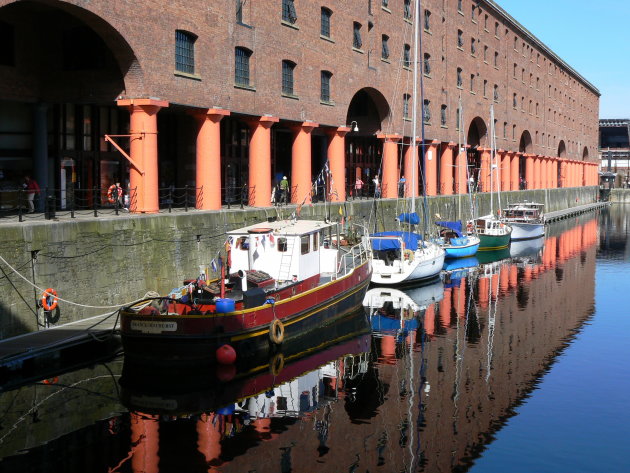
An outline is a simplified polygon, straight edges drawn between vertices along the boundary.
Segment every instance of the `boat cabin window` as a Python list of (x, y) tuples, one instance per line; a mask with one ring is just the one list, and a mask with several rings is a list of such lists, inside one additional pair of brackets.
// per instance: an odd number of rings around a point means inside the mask
[(313, 249), (316, 250), (319, 248), (319, 232), (317, 232), (313, 234)]
[(305, 236), (301, 236), (301, 253), (302, 255), (306, 254), (310, 252), (310, 235), (303, 235)]
[(277, 239), (277, 250), (280, 252), (286, 252), (287, 250), (287, 238), (283, 237), (281, 237)]
[(249, 248), (249, 238), (247, 237), (241, 237), (237, 239), (236, 244), (236, 248), (240, 248), (242, 250), (247, 251)]

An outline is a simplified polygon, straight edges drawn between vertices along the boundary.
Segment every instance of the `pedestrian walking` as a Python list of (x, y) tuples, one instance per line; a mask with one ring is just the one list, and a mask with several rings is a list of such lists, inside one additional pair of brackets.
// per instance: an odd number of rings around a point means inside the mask
[(359, 176), (357, 176), (354, 187), (355, 189), (355, 198), (362, 198), (362, 189), (364, 185), (364, 183)]
[(40, 194), (40, 188), (37, 182), (28, 175), (25, 175), (24, 182), (23, 186), (26, 192), (29, 209), (28, 213), (34, 213), (34, 200), (35, 196)]
[(280, 202), (281, 206), (282, 204), (286, 205), (288, 201), (288, 197), (289, 183), (287, 177), (288, 176), (283, 176), (282, 180), (280, 182), (281, 197)]

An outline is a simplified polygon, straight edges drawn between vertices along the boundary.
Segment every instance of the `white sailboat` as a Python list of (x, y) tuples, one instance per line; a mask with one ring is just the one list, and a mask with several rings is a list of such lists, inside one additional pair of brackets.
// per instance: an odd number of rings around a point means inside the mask
[[(426, 240), (416, 231), (412, 228), (420, 223), (420, 219), (415, 210), (415, 196), (411, 195), (411, 212), (399, 215), (399, 222), (408, 224), (408, 231), (398, 231), (375, 233), (370, 236), (373, 252), (373, 269), (372, 282), (376, 284), (389, 285), (396, 285), (406, 283), (414, 283), (435, 278), (440, 274), (445, 258), (445, 251), (437, 244)], [(416, 131), (417, 119), (418, 48), (419, 42), (419, 0), (414, 1), (414, 50), (413, 73), (412, 120), (412, 162), (417, 163)], [(411, 188), (416, 190), (416, 165), (412, 166)], [(424, 119), (421, 126), (424, 127)]]

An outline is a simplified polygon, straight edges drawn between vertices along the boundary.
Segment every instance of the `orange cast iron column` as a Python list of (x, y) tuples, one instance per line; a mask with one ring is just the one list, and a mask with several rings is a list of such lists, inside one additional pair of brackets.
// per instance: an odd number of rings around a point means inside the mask
[(249, 185), (249, 205), (255, 207), (271, 207), (271, 127), (280, 120), (276, 117), (267, 116), (263, 116), (257, 119), (252, 119), (248, 122), (252, 132), (249, 145), (249, 175), (248, 179)]
[(205, 113), (195, 114), (199, 122), (199, 128), (197, 136), (196, 149), (196, 208), (202, 210), (217, 210), (221, 208), (221, 187), (220, 122), (223, 117), (231, 115), (229, 111), (220, 109), (210, 109)]
[(458, 148), (457, 152), (455, 168), (456, 168), (455, 173), (456, 177), (455, 186), (455, 190), (456, 194), (464, 194), (468, 193), (467, 160), (467, 152), (468, 146)]
[(534, 189), (534, 160), (532, 155), (526, 154), (522, 154), (526, 161), (525, 171), (526, 189)]
[(130, 112), (130, 157), (142, 169), (137, 169), (133, 164), (130, 168), (130, 208), (131, 212), (154, 213), (159, 211), (158, 169), (157, 114), (161, 108), (168, 107), (169, 102), (152, 99), (122, 99), (117, 101), (118, 106), (127, 108)]
[[(487, 148), (478, 148), (481, 153), (481, 163), (479, 173), (479, 185), (481, 192), (490, 192), (490, 171), (491, 149)], [(494, 185), (496, 186), (496, 182)]]
[(382, 197), (387, 198), (396, 198), (398, 194), (397, 187), (398, 180), (397, 176), (398, 172), (397, 161), (397, 151), (398, 147), (397, 143), (401, 140), (401, 135), (395, 134), (382, 134), (377, 136), (378, 138), (383, 140), (383, 167), (382, 190)]
[(510, 151), (508, 154), (510, 161), (510, 190), (514, 191), (519, 189), (519, 171), (520, 157), (518, 153)]
[(541, 184), (541, 163), (540, 156), (533, 155), (532, 157), (533, 161), (534, 177), (534, 189), (539, 189), (542, 187)]
[[(420, 179), (418, 165), (418, 160), (419, 152), (417, 144), (417, 139), (415, 144), (411, 144), (411, 140), (406, 140), (409, 142), (405, 143), (404, 164), (404, 173), (406, 185), (405, 194), (406, 197), (414, 197), (418, 196), (418, 184)], [(413, 176), (413, 182), (411, 181)]]
[(440, 141), (436, 140), (433, 140), (426, 149), (425, 154), (424, 166), (426, 179), (426, 194), (429, 196), (433, 196), (437, 195), (437, 152)]
[(340, 127), (326, 131), (329, 138), (327, 152), (331, 176), (330, 189), (330, 200), (334, 202), (342, 201), (346, 201), (345, 178), (345, 136), (351, 129), (347, 127)]
[(497, 157), (500, 164), (500, 168), (501, 190), (508, 191), (510, 190), (511, 164), (510, 157), (508, 152), (504, 150), (499, 150)]
[(440, 195), (453, 195), (453, 156), (455, 144), (456, 143), (450, 142), (443, 145), (443, 147), (440, 162)]
[(319, 126), (317, 123), (308, 122), (305, 122), (293, 128), (294, 132), (294, 137), (292, 147), (292, 161), (291, 188), (296, 190), (291, 194), (291, 202), (299, 205), (306, 204), (311, 202), (311, 141), (312, 131)]

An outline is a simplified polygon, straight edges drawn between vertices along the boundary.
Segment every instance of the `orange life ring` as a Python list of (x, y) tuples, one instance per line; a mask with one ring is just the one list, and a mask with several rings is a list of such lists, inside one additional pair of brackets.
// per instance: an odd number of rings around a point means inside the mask
[[(112, 184), (109, 188), (107, 194), (107, 198), (109, 203), (115, 203), (118, 199), (122, 197), (123, 192), (121, 188), (114, 184)], [(115, 193), (118, 193), (116, 197)], [(117, 188), (117, 192), (116, 191)]]
[[(57, 293), (53, 288), (49, 288), (41, 295), (41, 304), (45, 311), (49, 312), (54, 310), (58, 305), (58, 300)], [(52, 299), (52, 303), (49, 303), (49, 297), (53, 298)]]
[(43, 384), (49, 385), (57, 383), (59, 379), (56, 375), (55, 377), (48, 379), (43, 380)]

